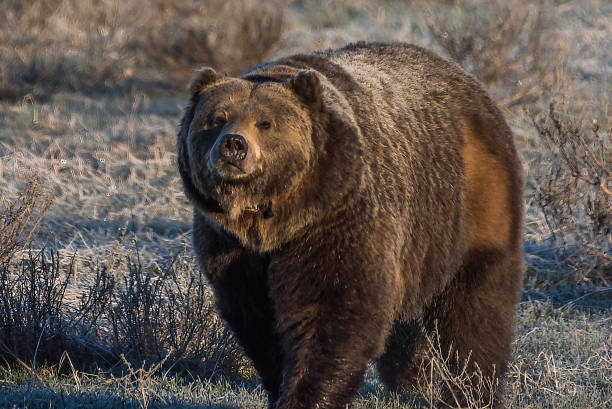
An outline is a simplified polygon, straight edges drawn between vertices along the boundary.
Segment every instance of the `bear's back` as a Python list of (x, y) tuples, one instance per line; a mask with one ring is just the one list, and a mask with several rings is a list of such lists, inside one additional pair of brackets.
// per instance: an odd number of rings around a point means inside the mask
[[(408, 44), (355, 43), (340, 49), (287, 57), (255, 68), (245, 75), (285, 81), (306, 69), (313, 69), (321, 73), (331, 85), (346, 101), (360, 132), (361, 155), (352, 159), (361, 162), (366, 170), (372, 204), (384, 217), (404, 226), (402, 241), (412, 254), (406, 256), (407, 264), (420, 265), (427, 271), (453, 270), (461, 261), (459, 255), (466, 251), (488, 247), (512, 248), (520, 254), (520, 231), (522, 208), (522, 184), (521, 169), (510, 130), (500, 111), (479, 82), (456, 65), (420, 47)], [(332, 134), (333, 143), (341, 145), (353, 142), (354, 135)], [(422, 294), (434, 292), (423, 287)]]
[[(514, 145), (512, 133), (501, 112), (478, 81), (455, 64), (417, 46), (406, 44), (374, 44), (356, 43), (339, 50), (320, 53), (348, 73), (355, 85), (342, 89), (345, 82), (328, 77), (347, 96), (359, 122), (367, 148), (364, 154), (370, 166), (378, 197), (383, 197), (385, 202), (391, 198), (401, 210), (398, 221), (409, 227), (405, 249), (425, 255), (423, 260), (410, 260), (407, 265), (418, 265), (422, 262), (425, 271), (453, 270), (457, 254), (475, 254), (492, 251), (510, 254), (519, 261), (522, 253), (522, 168)], [(445, 283), (420, 282), (421, 295), (434, 292), (427, 286)]]

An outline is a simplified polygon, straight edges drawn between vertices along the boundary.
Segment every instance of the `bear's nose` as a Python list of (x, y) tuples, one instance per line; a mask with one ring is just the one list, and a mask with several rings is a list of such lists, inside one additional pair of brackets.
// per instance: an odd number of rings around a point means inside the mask
[(248, 144), (244, 137), (240, 135), (234, 134), (226, 134), (221, 141), (219, 148), (219, 152), (221, 157), (225, 159), (244, 160), (247, 154), (248, 148)]

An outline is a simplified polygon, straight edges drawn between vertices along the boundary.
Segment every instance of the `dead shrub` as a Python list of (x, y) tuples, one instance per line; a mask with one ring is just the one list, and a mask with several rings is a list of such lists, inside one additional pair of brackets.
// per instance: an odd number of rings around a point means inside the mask
[(607, 104), (601, 103), (601, 121), (589, 115), (583, 106), (576, 107), (572, 102), (571, 94), (562, 92), (538, 110), (532, 109), (529, 114), (547, 155), (543, 159), (548, 166), (541, 169), (534, 195), (534, 199), (543, 212), (550, 233), (553, 246), (563, 249), (565, 264), (573, 268), (575, 275), (574, 279), (580, 282), (593, 282), (609, 286), (612, 281), (612, 199), (612, 146), (611, 142), (612, 129), (607, 112)]
[[(208, 378), (217, 374), (236, 375), (245, 362), (242, 354), (214, 310), (212, 295), (202, 274), (181, 256), (157, 271), (145, 271), (139, 261), (128, 263), (128, 271), (124, 273), (120, 270), (110, 273), (106, 266), (93, 263), (88, 284), (80, 284), (76, 298), (69, 289), (74, 286), (74, 256), (67, 260), (57, 252), (43, 250), (37, 252), (29, 251), (19, 262), (5, 263), (0, 271), (0, 358), (7, 362), (15, 362), (32, 372), (36, 362), (51, 366), (60, 365), (67, 354), (80, 370), (96, 367), (100, 369), (124, 368), (127, 361), (136, 368), (146, 368), (164, 361), (164, 367), (178, 369), (189, 368)], [(120, 282), (116, 283), (115, 276), (120, 277)]]
[(80, 282), (75, 278), (76, 254), (66, 257), (53, 250), (24, 251), (39, 223), (51, 204), (52, 198), (36, 179), (31, 179), (24, 191), (0, 213), (0, 359), (21, 364), (31, 371), (35, 361), (55, 365), (66, 353), (82, 367), (95, 364), (102, 368), (120, 364), (121, 355), (138, 367), (163, 360), (177, 368), (188, 366), (210, 376), (218, 371), (222, 373), (236, 373), (244, 363), (242, 355), (214, 309), (213, 297), (204, 277), (195, 264), (182, 253), (165, 262), (163, 256), (147, 270), (142, 267), (138, 251), (124, 263), (113, 253), (105, 264), (85, 259), (91, 271), (81, 275), (86, 281)]
[(36, 361), (57, 361), (68, 344), (67, 332), (62, 311), (66, 289), (70, 278), (71, 268), (64, 275), (58, 252), (43, 250), (39, 252), (30, 251), (21, 260), (15, 269), (6, 264), (0, 269), (0, 356), (10, 361), (32, 363), (33, 368)]
[(114, 306), (109, 317), (113, 334), (112, 342), (115, 350), (125, 355), (126, 359), (139, 365), (156, 362), (164, 358), (173, 363), (180, 361), (185, 365), (203, 364), (203, 372), (211, 373), (218, 369), (235, 373), (241, 363), (240, 354), (229, 333), (214, 311), (213, 298), (204, 276), (195, 266), (187, 264), (182, 258), (175, 258), (169, 265), (157, 271), (144, 271), (137, 254), (136, 261), (128, 261), (129, 271), (123, 278), (123, 284), (114, 295)]
[(114, 9), (118, 2), (107, 1), (95, 2), (81, 2), (74, 0), (57, 0), (28, 2), (19, 0), (9, 0), (0, 10), (0, 18), (4, 23), (0, 31), (0, 92), (0, 98), (17, 98), (27, 94), (42, 96), (59, 88), (73, 90), (92, 87), (96, 84), (111, 85), (120, 83), (125, 77), (124, 70), (130, 67), (133, 59), (125, 53), (124, 38), (118, 31), (118, 19)]
[(18, 260), (11, 263), (5, 263), (0, 270), (0, 358), (7, 362), (15, 362), (33, 373), (37, 362), (52, 367), (57, 364), (59, 369), (67, 356), (77, 363), (78, 368), (82, 369), (99, 362), (102, 369), (118, 358), (112, 355), (100, 331), (103, 326), (104, 318), (102, 312), (108, 308), (110, 296), (114, 288), (114, 281), (107, 276), (105, 267), (92, 272), (93, 283), (82, 291), (75, 303), (69, 289), (74, 286), (75, 255), (68, 258), (64, 257), (57, 251), (44, 249), (36, 251), (30, 249)]
[(52, 204), (53, 198), (51, 194), (42, 187), (37, 178), (32, 178), (16, 200), (7, 204), (0, 212), (0, 265), (7, 263), (13, 256), (15, 252), (26, 247), (29, 243), (32, 236), (41, 220)]
[(554, 64), (558, 61), (561, 52), (554, 29), (554, 20), (544, 4), (527, 0), (493, 0), (489, 2), (457, 2), (448, 15), (438, 10), (431, 14), (426, 23), (435, 43), (450, 57), (485, 84), (498, 102), (505, 107), (535, 101), (545, 89), (551, 85)]
[(27, 2), (19, 0), (8, 0), (0, 10), (0, 21), (4, 22), (0, 30), (0, 99), (18, 98), (28, 94), (45, 97), (57, 89), (78, 90), (93, 90), (121, 86), (145, 85), (182, 87), (197, 66), (206, 65), (234, 74), (263, 61), (280, 40), (285, 28), (284, 8), (287, 2), (283, 0), (262, 3), (251, 0), (212, 1), (202, 2), (194, 0), (155, 0), (147, 3), (147, 8), (137, 1), (104, 0), (96, 2), (84, 2), (76, 0), (56, 0)]

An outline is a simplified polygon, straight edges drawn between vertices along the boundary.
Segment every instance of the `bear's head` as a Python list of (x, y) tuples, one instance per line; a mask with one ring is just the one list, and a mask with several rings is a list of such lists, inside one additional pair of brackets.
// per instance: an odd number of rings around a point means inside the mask
[[(323, 206), (330, 206), (339, 199), (351, 179), (361, 176), (346, 174), (352, 166), (340, 163), (346, 159), (333, 154), (335, 148), (329, 143), (329, 127), (346, 137), (349, 148), (337, 147), (340, 152), (354, 161), (358, 138), (349, 135), (358, 131), (354, 121), (325, 108), (323, 77), (315, 70), (302, 70), (287, 78), (268, 78), (262, 80), (256, 76), (241, 78), (226, 77), (209, 68), (198, 70), (190, 85), (191, 100), (186, 109), (178, 136), (179, 168), (187, 197), (202, 214), (236, 235), (246, 244), (259, 249), (270, 249), (289, 239), (293, 232), (318, 218)], [(343, 144), (339, 136), (335, 143)]]

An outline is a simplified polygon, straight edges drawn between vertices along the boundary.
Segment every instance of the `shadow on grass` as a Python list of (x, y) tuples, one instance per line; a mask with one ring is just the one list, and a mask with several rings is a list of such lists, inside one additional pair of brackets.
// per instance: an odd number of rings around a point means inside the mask
[(605, 279), (598, 279), (597, 275), (591, 272), (603, 271), (611, 266), (586, 265), (583, 261), (584, 253), (583, 248), (569, 245), (557, 247), (526, 242), (525, 247), (525, 262), (527, 270), (521, 297), (521, 301), (542, 301), (549, 302), (555, 308), (565, 308), (570, 307), (575, 309), (604, 311), (612, 309), (612, 289), (607, 284)]
[[(169, 408), (178, 409), (237, 409), (245, 406), (233, 404), (210, 404), (184, 403), (177, 399), (169, 398), (151, 398), (150, 402), (130, 396), (119, 396), (114, 393), (105, 392), (103, 387), (94, 392), (67, 392), (63, 390), (53, 390), (47, 387), (38, 387), (34, 389), (26, 387), (3, 387), (0, 383), (0, 407), (8, 409), (47, 409), (51, 408), (72, 409), (140, 409), (144, 408), (155, 409)], [(245, 402), (246, 407), (256, 407), (250, 402)]]

